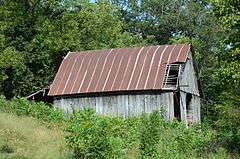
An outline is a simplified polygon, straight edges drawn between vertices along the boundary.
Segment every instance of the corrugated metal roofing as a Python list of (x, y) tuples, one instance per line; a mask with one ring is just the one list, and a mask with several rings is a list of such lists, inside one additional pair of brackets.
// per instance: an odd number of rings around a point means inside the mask
[(85, 51), (73, 53), (69, 53), (64, 59), (56, 75), (48, 95), (52, 96), (59, 95), (65, 95), (87, 93), (119, 91), (150, 90), (155, 90), (162, 89), (167, 64), (179, 62), (186, 62), (188, 53), (192, 46), (188, 44), (179, 44), (177, 45), (164, 45), (135, 48), (119, 48), (106, 50), (92, 51)]

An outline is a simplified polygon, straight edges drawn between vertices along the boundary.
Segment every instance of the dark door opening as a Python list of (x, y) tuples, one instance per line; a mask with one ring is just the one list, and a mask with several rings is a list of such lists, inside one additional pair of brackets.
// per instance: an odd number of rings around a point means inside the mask
[(191, 125), (193, 122), (193, 115), (192, 100), (192, 94), (188, 93), (186, 95), (186, 105), (187, 117), (188, 125)]
[(178, 91), (174, 93), (174, 117), (179, 121), (181, 121), (181, 116), (180, 101), (180, 92)]

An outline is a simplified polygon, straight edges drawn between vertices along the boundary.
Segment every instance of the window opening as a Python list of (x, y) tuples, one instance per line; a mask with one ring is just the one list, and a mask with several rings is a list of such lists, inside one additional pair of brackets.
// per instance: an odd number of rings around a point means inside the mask
[(179, 72), (180, 68), (180, 64), (171, 64), (167, 65), (167, 67), (165, 75), (164, 84), (164, 88), (176, 88), (176, 87), (178, 83)]

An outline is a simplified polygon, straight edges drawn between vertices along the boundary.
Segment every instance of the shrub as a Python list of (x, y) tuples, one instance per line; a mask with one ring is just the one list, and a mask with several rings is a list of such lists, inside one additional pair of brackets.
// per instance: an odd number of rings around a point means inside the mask
[(0, 149), (0, 153), (13, 153), (14, 152), (13, 148), (6, 144), (5, 144), (1, 146)]
[(168, 122), (164, 119), (160, 113), (156, 111), (148, 115), (144, 115), (140, 118), (142, 118), (142, 122), (140, 130), (141, 130), (140, 157), (141, 158), (186, 158), (195, 156), (196, 157), (204, 151), (202, 147), (209, 144), (213, 140), (215, 136), (211, 131), (202, 129), (201, 127), (197, 125), (193, 127), (188, 129), (185, 124), (174, 120), (175, 121)]
[(204, 112), (206, 123), (208, 123), (211, 127), (215, 129), (217, 133), (217, 138), (212, 147), (219, 148), (219, 147), (223, 147), (232, 153), (239, 154), (240, 154), (240, 107), (239, 102), (240, 97), (239, 99), (232, 98), (234, 97), (228, 98), (228, 94), (221, 95), (221, 99), (222, 100), (217, 103), (206, 105), (205, 108)]
[(66, 131), (67, 131), (66, 141), (68, 146), (76, 158), (147, 158), (185, 158), (208, 157), (208, 154), (214, 155), (212, 148), (216, 139), (215, 135), (208, 127), (197, 125), (189, 129), (187, 129), (185, 124), (177, 121), (173, 121), (169, 122), (164, 119), (159, 111), (154, 112), (150, 114), (143, 114), (142, 116), (125, 118), (117, 117), (113, 117), (97, 115), (94, 110), (86, 109), (75, 113), (71, 118), (66, 121), (63, 112), (57, 109), (51, 107), (42, 102), (33, 102), (29, 101), (24, 98), (15, 98), (9, 101), (0, 96), (0, 110), (6, 112), (13, 113), (19, 115), (30, 116), (36, 118), (45, 123), (66, 123), (67, 125)]
[[(166, 143), (164, 144), (170, 143), (168, 149), (172, 150), (173, 152), (179, 156), (190, 157), (194, 155), (197, 157), (204, 151), (204, 147), (210, 143), (215, 137), (215, 134), (211, 131), (210, 130), (201, 128), (199, 125), (196, 125), (191, 128), (187, 129), (184, 123), (180, 123), (175, 121), (169, 125), (168, 124), (169, 130), (173, 132), (165, 135), (172, 139), (169, 141), (165, 141)], [(169, 153), (168, 153), (171, 157), (173, 155)]]
[(66, 131), (70, 133), (66, 138), (67, 144), (73, 151), (75, 158), (123, 158), (125, 155), (123, 145), (123, 141), (121, 137), (120, 128), (123, 122), (123, 118), (118, 118), (104, 117), (96, 115), (94, 111), (90, 109), (86, 109), (76, 113), (72, 118)]
[(180, 123), (177, 121), (167, 122), (158, 111), (148, 114), (144, 114), (139, 117), (130, 117), (125, 119), (118, 117), (111, 117), (98, 115), (92, 110), (86, 109), (78, 112), (71, 118), (67, 129), (68, 135), (66, 139), (68, 147), (73, 151), (75, 158), (149, 158), (182, 158), (201, 157), (201, 154), (206, 150), (201, 147), (206, 147), (213, 139), (215, 137), (213, 133), (198, 126), (188, 129), (184, 123)]
[(142, 115), (142, 122), (140, 130), (141, 130), (140, 143), (140, 152), (141, 158), (156, 158), (158, 155), (158, 145), (160, 140), (161, 132), (162, 127), (164, 122), (162, 121), (165, 120), (161, 117), (159, 112), (157, 110), (149, 115), (146, 114)]
[(62, 111), (55, 108), (53, 108), (49, 105), (48, 105), (43, 102), (38, 102), (28, 101), (27, 99), (18, 97), (14, 98), (10, 101), (7, 101), (4, 97), (0, 97), (0, 110), (5, 112), (17, 114), (17, 115), (22, 116), (22, 115), (29, 116), (36, 118), (45, 123), (59, 123), (64, 121), (64, 114)]

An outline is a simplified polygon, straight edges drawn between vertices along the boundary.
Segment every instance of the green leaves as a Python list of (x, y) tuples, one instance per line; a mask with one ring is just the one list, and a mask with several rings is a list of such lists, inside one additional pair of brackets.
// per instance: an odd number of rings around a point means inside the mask
[(88, 109), (77, 112), (70, 121), (68, 128), (66, 130), (70, 133), (66, 138), (67, 143), (71, 150), (73, 150), (75, 158), (124, 158), (123, 147), (123, 141), (118, 133), (113, 131), (118, 126), (123, 126), (123, 119), (121, 118), (102, 117), (95, 114), (94, 110)]
[[(122, 19), (117, 15), (118, 9), (114, 6), (106, 2), (92, 3), (88, 1), (73, 1), (69, 0), (65, 1), (53, 0), (40, 1), (34, 0), (27, 0), (25, 1), (3, 1), (0, 7), (0, 13), (1, 17), (0, 22), (0, 52), (2, 50), (0, 62), (1, 72), (0, 93), (6, 95), (9, 99), (15, 95), (27, 95), (51, 83), (63, 57), (70, 51), (88, 50), (131, 46), (141, 41), (136, 36), (124, 31)], [(9, 66), (18, 66), (13, 68)]]
[(0, 68), (8, 68), (12, 66), (13, 67), (20, 67), (24, 65), (24, 60), (20, 53), (13, 47), (9, 47), (5, 49), (4, 49), (2, 53), (0, 53)]
[(1, 89), (1, 84), (4, 84), (4, 81), (8, 79), (11, 75), (9, 72), (13, 71), (15, 72), (14, 76), (17, 77), (15, 76), (21, 75), (21, 71), (25, 70), (25, 62), (23, 57), (20, 52), (19, 52), (13, 47), (7, 47), (9, 48), (5, 48), (1, 53), (0, 51), (0, 73), (1, 71), (0, 78), (0, 91)]
[(132, 44), (129, 40), (131, 38), (130, 34), (123, 33), (122, 23), (118, 17), (114, 15), (117, 9), (106, 3), (100, 3), (98, 4), (90, 4), (82, 8), (79, 12), (75, 13), (65, 14), (63, 17), (62, 21), (66, 21), (64, 22), (63, 27), (66, 31), (63, 38), (73, 42), (72, 44), (77, 44), (72, 47), (79, 47), (77, 48), (87, 50), (91, 49), (95, 49), (108, 48), (128, 46)]
[(56, 124), (60, 124), (64, 122), (65, 121), (65, 117), (62, 111), (55, 108), (52, 108), (48, 105), (42, 102), (31, 102), (24, 98), (18, 97), (13, 98), (11, 101), (8, 101), (1, 96), (0, 97), (0, 111), (4, 111), (4, 112), (16, 114), (20, 116), (29, 116), (38, 119), (43, 123), (48, 124), (46, 125)]
[(125, 119), (118, 117), (113, 117), (97, 115), (93, 110), (90, 109), (81, 110), (73, 115), (66, 130), (67, 130), (68, 134), (66, 138), (67, 144), (72, 151), (74, 152), (75, 158), (144, 158), (142, 159), (151, 158), (189, 158), (187, 157), (196, 158), (205, 152), (204, 146), (205, 147), (215, 139), (215, 134), (209, 130), (202, 129), (198, 126), (188, 129), (187, 129), (185, 124), (174, 121), (172, 123), (168, 122), (162, 117), (158, 111), (148, 114), (144, 114), (139, 117), (130, 117)]

